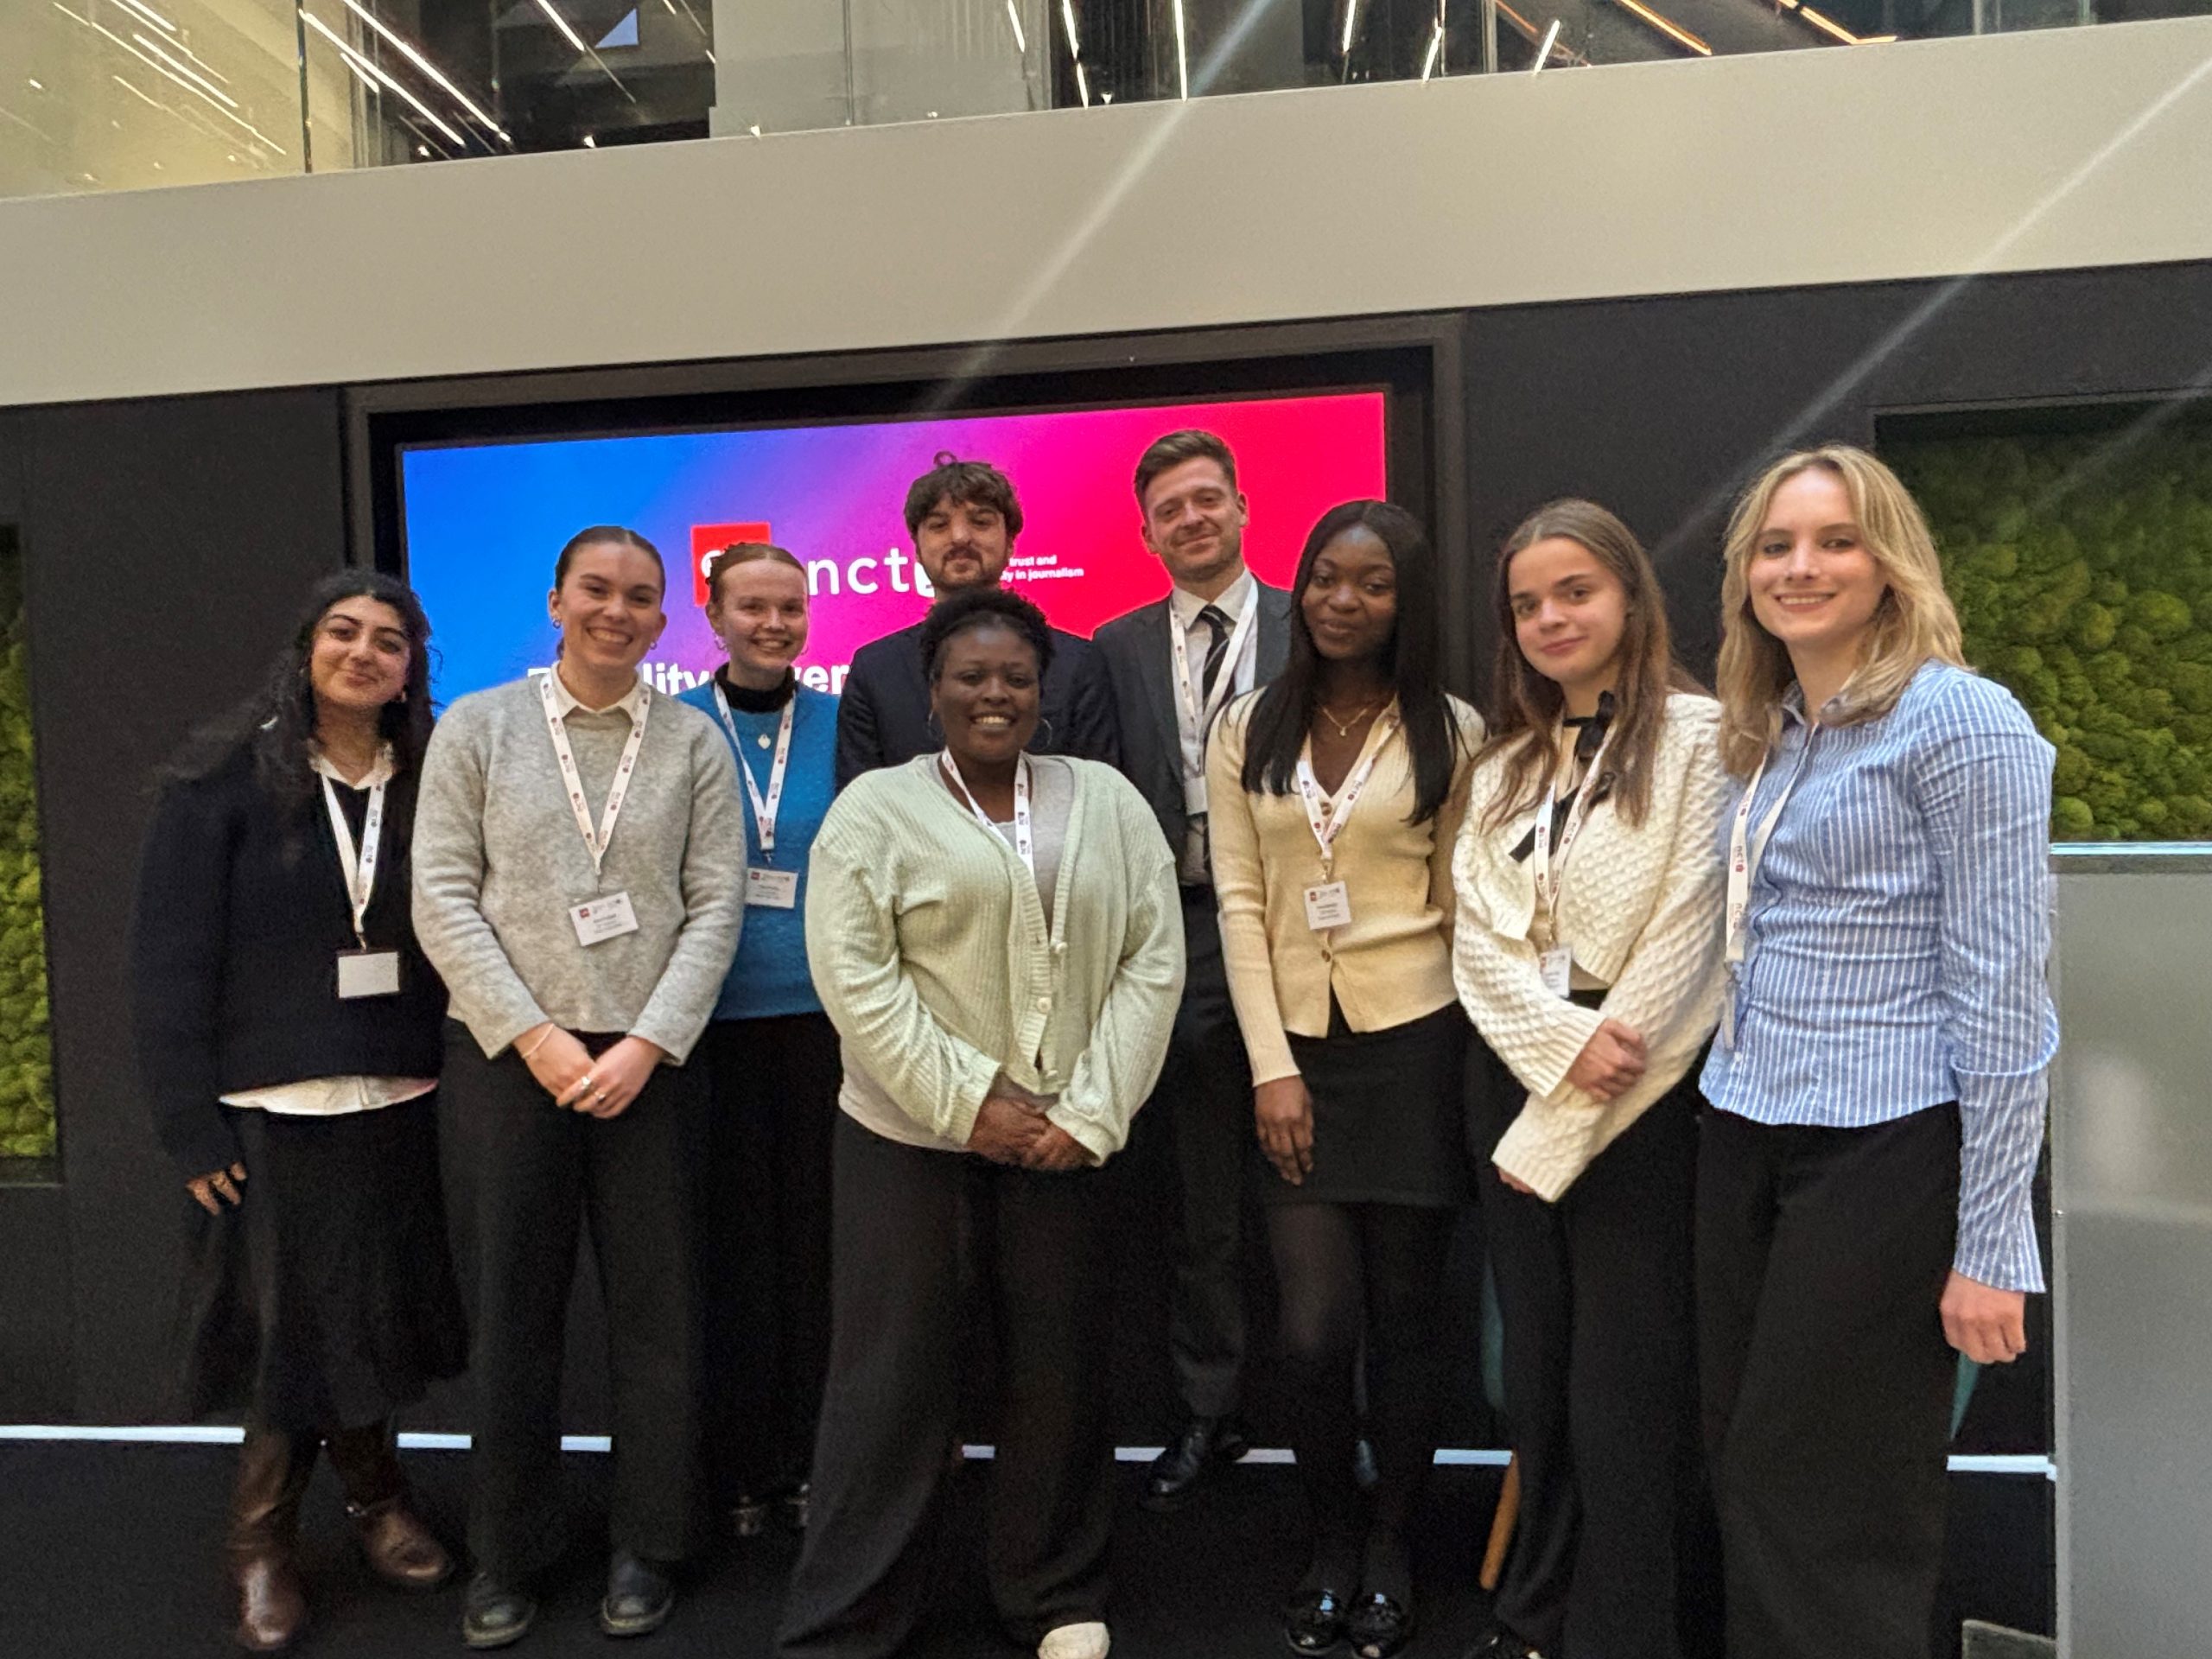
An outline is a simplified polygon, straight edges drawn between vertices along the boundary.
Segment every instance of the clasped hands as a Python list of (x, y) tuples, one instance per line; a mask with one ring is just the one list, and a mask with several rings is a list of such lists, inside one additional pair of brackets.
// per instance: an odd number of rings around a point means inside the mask
[(514, 1045), (533, 1077), (557, 1105), (604, 1120), (617, 1117), (632, 1104), (666, 1053), (656, 1045), (636, 1036), (624, 1037), (594, 1060), (578, 1037), (548, 1022), (523, 1033)]
[(987, 1096), (977, 1113), (967, 1142), (968, 1149), (1001, 1165), (1043, 1173), (1065, 1173), (1084, 1167), (1090, 1161), (1083, 1146), (1047, 1118), (1041, 1109), (1006, 1096)]
[[(1646, 1046), (1641, 1033), (1619, 1020), (1604, 1017), (1567, 1071), (1566, 1081), (1604, 1103), (1614, 1100), (1641, 1079), (1649, 1065)], [(1512, 1191), (1534, 1196), (1534, 1189), (1510, 1172), (1499, 1168), (1499, 1179)]]

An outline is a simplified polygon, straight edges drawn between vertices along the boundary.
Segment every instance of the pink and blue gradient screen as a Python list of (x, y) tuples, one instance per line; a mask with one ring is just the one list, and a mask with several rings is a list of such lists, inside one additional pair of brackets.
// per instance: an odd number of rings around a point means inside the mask
[(440, 701), (518, 677), (551, 660), (556, 639), (544, 606), (553, 559), (570, 534), (591, 524), (624, 524), (653, 541), (669, 563), (668, 628), (641, 671), (664, 690), (680, 690), (715, 668), (721, 654), (701, 610), (696, 556), (735, 539), (771, 539), (808, 565), (813, 626), (799, 670), (808, 683), (836, 690), (857, 646), (918, 620), (928, 606), (901, 513), (906, 489), (941, 451), (994, 462), (1012, 478), (1026, 518), (1006, 580), (1040, 605), (1055, 625), (1080, 634), (1167, 591), (1165, 572), (1143, 545), (1130, 479), (1138, 456), (1154, 438), (1183, 426), (1210, 429), (1230, 444), (1250, 506), (1246, 557), (1263, 580), (1287, 586), (1307, 531), (1324, 512), (1344, 499), (1386, 495), (1384, 393), (1351, 393), (849, 424), (411, 448), (400, 459), (407, 570), (434, 623)]

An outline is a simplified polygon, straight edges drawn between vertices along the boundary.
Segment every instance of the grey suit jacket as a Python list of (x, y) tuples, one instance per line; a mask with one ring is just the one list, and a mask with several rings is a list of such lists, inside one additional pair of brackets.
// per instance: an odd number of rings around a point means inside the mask
[[(1116, 723), (1120, 767), (1151, 805), (1169, 845), (1180, 858), (1189, 828), (1184, 804), (1179, 728), (1175, 715), (1169, 599), (1162, 598), (1101, 626), (1094, 636), (1090, 671), (1103, 679), (1107, 702)], [(1292, 596), (1284, 590), (1260, 584), (1255, 685), (1265, 684), (1280, 673), (1287, 659)]]

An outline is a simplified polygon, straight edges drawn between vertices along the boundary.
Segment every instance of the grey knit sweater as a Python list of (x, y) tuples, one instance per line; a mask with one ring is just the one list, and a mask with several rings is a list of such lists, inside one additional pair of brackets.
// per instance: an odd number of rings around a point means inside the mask
[[(528, 677), (461, 698), (437, 724), (424, 760), (413, 844), (414, 918), (420, 944), (448, 985), (452, 1007), (489, 1057), (547, 1019), (570, 1031), (630, 1033), (683, 1060), (705, 1027), (736, 949), (742, 914), (746, 832), (728, 745), (708, 717), (671, 698), (653, 694), (639, 760), (599, 877), (573, 817), (535, 683)], [(598, 713), (573, 709), (564, 721), (594, 823), (632, 724), (621, 706)], [(569, 906), (615, 892), (629, 894), (639, 931), (584, 948), (576, 940)]]

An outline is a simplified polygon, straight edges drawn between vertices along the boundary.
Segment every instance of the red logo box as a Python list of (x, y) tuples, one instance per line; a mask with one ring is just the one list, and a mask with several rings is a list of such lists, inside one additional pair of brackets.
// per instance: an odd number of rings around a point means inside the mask
[(771, 541), (771, 526), (766, 521), (694, 525), (690, 533), (694, 601), (703, 609), (709, 599), (708, 567), (715, 556), (734, 543)]

